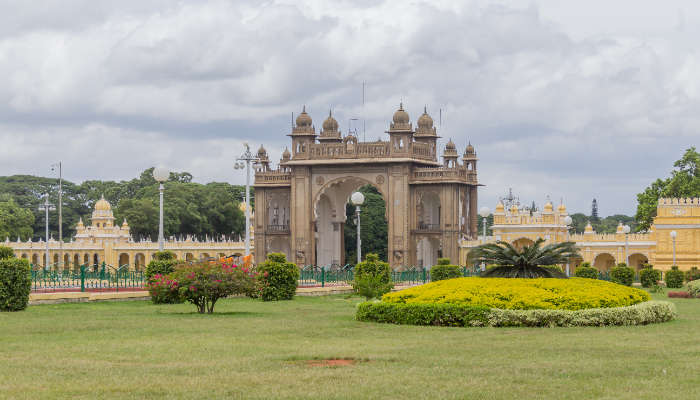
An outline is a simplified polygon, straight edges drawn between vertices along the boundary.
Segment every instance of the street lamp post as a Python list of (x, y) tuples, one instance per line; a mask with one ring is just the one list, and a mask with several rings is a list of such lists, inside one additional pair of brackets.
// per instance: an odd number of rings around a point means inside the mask
[[(567, 215), (564, 219), (564, 223), (566, 227), (566, 240), (568, 243), (569, 239), (569, 228), (573, 221), (572, 222), (572, 217)], [(567, 260), (566, 269), (566, 275), (570, 277), (570, 260)]]
[(629, 225), (624, 225), (623, 227), (623, 231), (625, 235), (625, 248), (626, 264), (629, 268), (629, 244), (628, 235), (631, 229)]
[(673, 242), (673, 264), (675, 267), (676, 263), (676, 242), (677, 232), (675, 231), (671, 231), (670, 234), (671, 237)]
[(170, 173), (166, 168), (158, 167), (153, 169), (153, 176), (155, 180), (159, 182), (159, 229), (158, 242), (159, 252), (162, 252), (164, 249), (164, 237), (163, 204), (164, 182), (168, 180)]
[(363, 194), (360, 192), (354, 192), (351, 196), (351, 202), (356, 208), (356, 214), (357, 236), (357, 263), (359, 264), (361, 261), (361, 230), (360, 225), (361, 227), (360, 212), (360, 207), (364, 202), (365, 199)]
[(244, 143), (246, 150), (240, 157), (235, 160), (237, 161), (234, 165), (234, 169), (246, 169), (246, 175), (245, 198), (246, 205), (245, 210), (245, 219), (246, 223), (245, 228), (245, 251), (246, 255), (250, 255), (250, 175), (251, 163), (255, 163), (259, 161), (259, 158), (255, 157), (251, 152), (248, 143)]
[(485, 243), (486, 237), (487, 219), (490, 214), (491, 214), (491, 209), (490, 211), (489, 207), (484, 206), (479, 210), (479, 214), (483, 219), (483, 240)]
[(51, 167), (52, 171), (58, 168), (59, 177), (58, 198), (58, 224), (59, 246), (59, 265), (63, 264), (63, 250), (62, 227), (62, 164), (60, 161), (56, 164), (53, 164)]
[(49, 263), (49, 220), (49, 211), (55, 211), (55, 207), (49, 203), (49, 195), (47, 192), (44, 203), (40, 205), (38, 209), (41, 211), (45, 211), (45, 239), (46, 243), (45, 254), (45, 261), (44, 270), (48, 269)]

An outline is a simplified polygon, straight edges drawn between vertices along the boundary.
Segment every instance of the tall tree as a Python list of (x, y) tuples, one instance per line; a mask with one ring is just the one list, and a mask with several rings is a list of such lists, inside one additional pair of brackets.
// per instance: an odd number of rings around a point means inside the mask
[(642, 192), (637, 195), (638, 205), (635, 217), (638, 223), (637, 230), (648, 230), (653, 222), (653, 218), (656, 216), (657, 206), (659, 198), (670, 197), (700, 197), (700, 155), (694, 147), (687, 149), (681, 159), (677, 160), (674, 164), (674, 168), (671, 172), (671, 177), (664, 179), (658, 179), (655, 181)]
[(18, 237), (22, 240), (26, 240), (32, 236), (32, 227), (35, 219), (34, 215), (30, 210), (22, 208), (15, 202), (13, 198), (6, 194), (0, 194), (0, 241), (10, 238), (12, 240), (16, 240)]

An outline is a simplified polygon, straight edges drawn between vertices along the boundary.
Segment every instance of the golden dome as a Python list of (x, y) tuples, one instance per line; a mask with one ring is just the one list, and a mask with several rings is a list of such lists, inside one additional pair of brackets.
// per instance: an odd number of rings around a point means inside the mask
[(326, 132), (337, 132), (338, 130), (339, 125), (336, 119), (332, 116), (332, 113), (329, 109), (329, 115), (323, 123), (323, 131)]
[(82, 220), (82, 217), (80, 217), (77, 225), (77, 228), (84, 228), (84, 224)]
[(589, 223), (591, 222), (588, 222), (585, 228), (584, 234), (585, 233), (593, 233), (593, 229), (591, 224)]
[(129, 226), (125, 218), (123, 221), (122, 228), (128, 228)]
[(566, 206), (562, 203), (563, 204), (560, 204), (558, 208), (558, 212), (561, 214), (565, 214), (567, 211), (567, 210)]
[(417, 122), (419, 128), (428, 130), (432, 128), (434, 123), (433, 120), (427, 112), (427, 107), (424, 107), (424, 112), (419, 118)]
[(503, 213), (504, 211), (504, 206), (502, 202), (500, 201), (499, 201), (496, 207), (495, 213)]
[(553, 212), (553, 206), (551, 202), (549, 201), (545, 204), (544, 208), (544, 212)]
[(517, 214), (519, 211), (518, 206), (515, 204), (514, 203), (510, 209), (511, 214)]
[(410, 120), (410, 118), (408, 114), (403, 108), (402, 103), (400, 103), (400, 106), (398, 110), (394, 113), (393, 118), (393, 123), (396, 124), (408, 124)]
[(312, 123), (312, 118), (307, 114), (305, 110), (305, 106), (304, 106), (302, 111), (303, 112), (298, 115), (296, 119), (296, 123), (297, 127), (311, 127)]
[(96, 202), (94, 207), (95, 211), (109, 211), (111, 210), (111, 206), (109, 202), (105, 199), (103, 195), (102, 195), (101, 199)]
[(616, 230), (617, 233), (624, 233), (624, 228), (622, 222), (619, 222), (619, 223)]

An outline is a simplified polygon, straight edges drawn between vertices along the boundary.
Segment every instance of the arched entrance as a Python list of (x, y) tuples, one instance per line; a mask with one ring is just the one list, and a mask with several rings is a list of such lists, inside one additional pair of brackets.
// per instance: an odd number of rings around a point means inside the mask
[(593, 266), (599, 271), (603, 272), (608, 271), (615, 266), (615, 257), (608, 253), (601, 253), (596, 256), (594, 260)]
[(126, 266), (128, 269), (129, 263), (129, 255), (126, 253), (121, 253), (119, 256), (119, 264), (118, 264), (120, 268), (124, 266)]
[(512, 242), (513, 247), (514, 247), (519, 250), (521, 250), (526, 246), (530, 246), (534, 244), (534, 241), (528, 238), (523, 237), (516, 240)]
[(439, 238), (437, 237), (424, 236), (417, 241), (416, 252), (417, 267), (423, 267), (428, 269), (437, 264), (437, 260), (441, 255)]
[(316, 265), (323, 266), (336, 266), (348, 264), (354, 265), (357, 260), (357, 252), (355, 207), (349, 204), (350, 197), (354, 191), (361, 191), (366, 199), (360, 208), (362, 247), (362, 255), (370, 252), (377, 253), (382, 260), (387, 260), (387, 236), (386, 207), (383, 194), (374, 186), (364, 179), (353, 177), (337, 180), (327, 185), (319, 194), (314, 205), (314, 229), (315, 255)]
[(191, 253), (186, 253), (185, 258), (186, 261), (189, 262), (193, 261), (194, 259), (194, 255)]
[(37, 266), (39, 263), (39, 258), (37, 254), (33, 254), (31, 263), (35, 266)]
[(134, 258), (134, 268), (136, 272), (143, 270), (145, 266), (145, 255), (142, 253), (137, 253)]
[(629, 256), (629, 266), (637, 270), (641, 269), (641, 268), (644, 264), (648, 263), (648, 257), (643, 254), (638, 253), (634, 253)]

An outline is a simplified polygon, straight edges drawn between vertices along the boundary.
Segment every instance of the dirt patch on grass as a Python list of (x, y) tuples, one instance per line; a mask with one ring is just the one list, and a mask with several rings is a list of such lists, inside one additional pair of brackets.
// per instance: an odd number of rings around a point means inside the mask
[(354, 365), (363, 360), (358, 360), (351, 358), (346, 358), (342, 359), (318, 359), (306, 360), (306, 365), (310, 367), (345, 367)]

